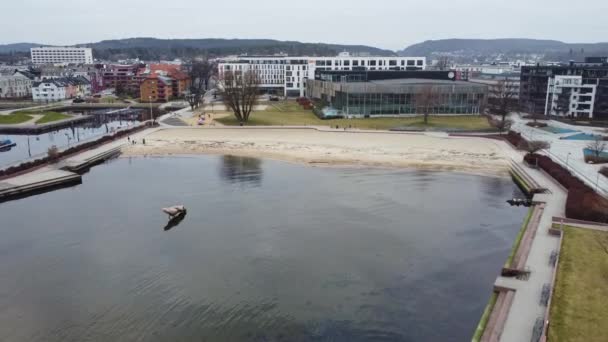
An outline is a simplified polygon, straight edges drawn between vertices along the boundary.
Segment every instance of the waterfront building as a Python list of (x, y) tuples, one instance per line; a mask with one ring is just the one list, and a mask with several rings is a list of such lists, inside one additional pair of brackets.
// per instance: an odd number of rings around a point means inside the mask
[(70, 47), (36, 47), (30, 49), (31, 53), (31, 59), (33, 64), (58, 64), (62, 63), (75, 64), (93, 64), (92, 48)]
[(367, 70), (371, 71), (390, 70), (394, 71), (417, 70), (424, 70), (426, 66), (426, 57), (386, 57), (356, 56), (346, 53), (342, 53), (337, 57), (255, 56), (241, 56), (222, 59), (218, 64), (218, 71), (220, 79), (225, 72), (232, 71), (240, 72), (251, 71), (255, 72), (260, 80), (260, 87), (263, 92), (285, 96), (306, 96), (307, 80), (314, 79), (316, 71), (356, 71)]
[(141, 75), (145, 68), (145, 64), (133, 64), (125, 65), (112, 64), (108, 65), (105, 65), (101, 72), (102, 83), (104, 89), (113, 88), (118, 92), (123, 92), (135, 96), (139, 95), (140, 91), (140, 85), (144, 79)]
[(173, 96), (173, 81), (170, 77), (164, 76), (154, 73), (147, 76), (142, 82), (140, 86), (140, 98), (142, 102), (156, 102), (160, 101), (165, 102), (169, 101)]
[(89, 80), (79, 75), (78, 77), (52, 78), (34, 82), (32, 86), (32, 97), (35, 102), (51, 102), (58, 101), (80, 97), (85, 97), (91, 95), (91, 85)]
[[(551, 115), (568, 115), (581, 118), (590, 118), (604, 120), (608, 119), (608, 64), (606, 57), (589, 57), (582, 63), (569, 62), (569, 64), (551, 65), (522, 66), (520, 82), (520, 95), (519, 102), (522, 110), (532, 114)], [(565, 103), (564, 96), (560, 97), (561, 92), (566, 92), (571, 101), (567, 113), (563, 109)], [(574, 78), (564, 78), (559, 76), (579, 76)]]
[(13, 75), (9, 76), (0, 76), (0, 98), (9, 98), (13, 99), (24, 98), (29, 98), (31, 95), (32, 80), (21, 72), (17, 71)]
[(421, 114), (420, 105), (416, 103), (421, 93), (433, 91), (434, 99), (428, 110), (430, 114), (451, 115), (474, 115), (479, 114), (485, 104), (488, 89), (486, 85), (458, 80), (454, 71), (321, 71), (316, 73), (315, 80), (307, 80), (307, 95), (323, 107), (321, 115), (338, 115), (348, 117), (396, 116)]

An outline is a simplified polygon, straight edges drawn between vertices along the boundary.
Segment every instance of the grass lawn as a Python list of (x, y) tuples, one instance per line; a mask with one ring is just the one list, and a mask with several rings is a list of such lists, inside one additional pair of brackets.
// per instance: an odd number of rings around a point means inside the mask
[[(269, 103), (269, 107), (264, 111), (258, 111), (251, 113), (249, 120), (245, 125), (254, 126), (309, 125), (328, 126), (352, 127), (363, 129), (377, 129), (384, 130), (402, 127), (439, 128), (466, 129), (471, 130), (488, 129), (492, 128), (485, 117), (477, 116), (430, 116), (428, 125), (424, 125), (422, 117), (404, 118), (370, 118), (321, 120), (310, 111), (304, 110), (295, 101)], [(233, 115), (222, 118), (216, 120), (226, 125), (237, 125), (239, 124)]]
[(17, 124), (22, 123), (28, 121), (32, 119), (32, 116), (19, 112), (14, 112), (14, 113), (7, 115), (0, 115), (0, 124)]
[(61, 120), (71, 118), (72, 116), (57, 112), (51, 112), (43, 112), (43, 117), (42, 117), (36, 121), (36, 124), (42, 124)]
[(551, 307), (551, 318), (549, 332), (549, 340), (553, 342), (557, 341), (582, 342), (608, 341), (608, 233), (604, 232), (570, 227), (565, 227), (563, 243), (561, 251), (555, 289)]
[(497, 292), (493, 292), (487, 305), (483, 313), (479, 323), (472, 338), (472, 342), (476, 342), (480, 341), (482, 336), (484, 332), (489, 319), (489, 317), (495, 305), (497, 300), (498, 294)]

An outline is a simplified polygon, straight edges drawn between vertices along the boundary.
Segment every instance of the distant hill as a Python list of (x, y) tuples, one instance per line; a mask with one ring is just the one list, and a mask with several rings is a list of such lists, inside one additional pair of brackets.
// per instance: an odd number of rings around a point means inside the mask
[(30, 48), (34, 47), (41, 46), (40, 44), (30, 43), (14, 43), (16, 44), (12, 44), (0, 45), (0, 53), (22, 52), (29, 52)]
[[(367, 53), (371, 55), (388, 56), (394, 56), (396, 52), (363, 45), (347, 45), (316, 43), (305, 43), (294, 41), (282, 41), (266, 39), (167, 39), (145, 38), (130, 38), (115, 40), (106, 40), (99, 42), (74, 45), (93, 48), (95, 58), (106, 59), (131, 58), (138, 58), (146, 60), (168, 59), (190, 57), (204, 54), (215, 56), (238, 54), (249, 54), (256, 55), (285, 53), (294, 55), (334, 56), (343, 51), (354, 53)], [(33, 46), (40, 46), (40, 44), (21, 43), (21, 44), (0, 45), (0, 53), (7, 53), (11, 51), (20, 52), (29, 52), (29, 48)]]
[(346, 45), (315, 43), (305, 43), (294, 41), (282, 41), (266, 39), (167, 39), (145, 38), (128, 38), (130, 39), (109, 40), (83, 45), (93, 48), (97, 57), (108, 58), (113, 55), (124, 55), (129, 58), (160, 59), (175, 57), (186, 57), (203, 54), (216, 55), (245, 54), (256, 54), (254, 55), (285, 53), (292, 55), (310, 55), (333, 56), (340, 52), (345, 51), (356, 53), (367, 53), (375, 55), (388, 56), (395, 55), (395, 52), (362, 45)]
[(513, 38), (506, 39), (454, 39), (430, 40), (420, 43), (412, 45), (398, 52), (400, 55), (419, 56), (424, 56), (429, 57), (433, 55), (439, 55), (443, 54), (463, 57), (470, 56), (486, 56), (499, 54), (510, 55), (525, 54), (529, 55), (533, 54), (544, 55), (546, 60), (556, 60), (581, 59), (581, 57), (593, 55), (608, 55), (608, 43), (566, 43), (554, 40), (521, 39)]

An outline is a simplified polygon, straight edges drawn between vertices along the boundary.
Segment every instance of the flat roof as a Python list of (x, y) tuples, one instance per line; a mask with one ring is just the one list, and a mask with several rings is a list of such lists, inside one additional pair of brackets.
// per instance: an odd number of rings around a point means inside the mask
[(378, 80), (368, 81), (372, 84), (383, 85), (408, 85), (425, 84), (448, 85), (470, 85), (473, 83), (471, 82), (455, 80), (442, 80), (432, 79), (410, 78), (405, 79), (396, 79)]

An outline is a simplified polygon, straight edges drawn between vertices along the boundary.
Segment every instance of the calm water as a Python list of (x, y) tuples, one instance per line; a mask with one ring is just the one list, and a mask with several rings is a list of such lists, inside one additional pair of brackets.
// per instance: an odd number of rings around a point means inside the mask
[[(215, 156), (185, 158), (119, 159), (96, 168), (84, 176), (82, 185), (0, 205), (0, 341), (469, 341), (489, 296), (491, 288), (525, 214), (525, 209), (507, 207), (504, 201), (519, 192), (509, 180), (440, 172), (313, 168), (272, 161)], [(184, 203), (190, 211), (180, 224), (165, 232), (167, 218), (159, 210), (162, 206)]]
[[(31, 156), (45, 156), (49, 147), (54, 145), (60, 148), (74, 145), (91, 138), (99, 137), (120, 128), (131, 127), (138, 122), (134, 121), (117, 120), (106, 122), (91, 122), (83, 124), (73, 128), (67, 128), (37, 135), (20, 135), (0, 134), (0, 140), (6, 139), (10, 139), (18, 145), (8, 151), (0, 152), (0, 167), (4, 166), (28, 159)], [(28, 139), (29, 141), (29, 151), (28, 148)]]

